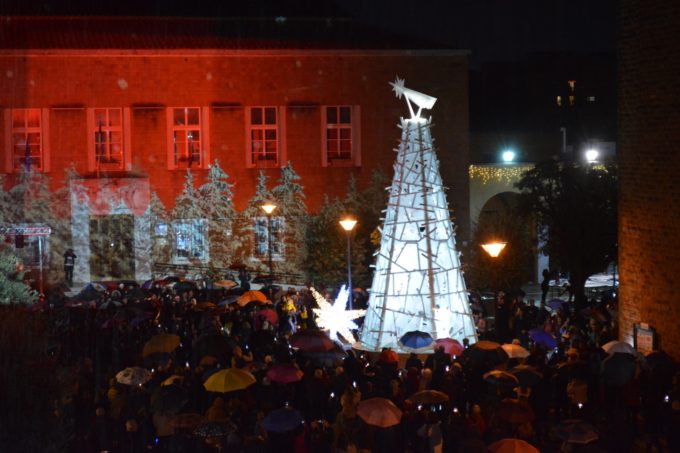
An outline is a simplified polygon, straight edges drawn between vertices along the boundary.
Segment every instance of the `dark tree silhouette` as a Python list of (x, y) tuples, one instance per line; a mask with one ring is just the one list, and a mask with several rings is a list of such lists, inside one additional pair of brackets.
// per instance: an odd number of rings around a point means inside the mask
[(543, 250), (563, 270), (568, 272), (577, 309), (585, 303), (584, 283), (591, 274), (603, 271), (609, 263), (616, 259), (617, 249), (617, 169), (614, 165), (598, 166), (582, 164), (570, 161), (551, 161), (537, 164), (535, 168), (526, 172), (517, 184), (521, 192), (520, 209), (527, 215), (533, 215), (539, 226), (539, 233), (545, 245)]

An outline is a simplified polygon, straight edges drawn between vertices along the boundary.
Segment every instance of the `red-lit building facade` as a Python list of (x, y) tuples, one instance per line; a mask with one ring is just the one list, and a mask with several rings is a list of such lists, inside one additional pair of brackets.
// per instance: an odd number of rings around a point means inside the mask
[[(432, 113), (443, 178), (450, 188), (449, 201), (459, 225), (468, 225), (468, 77), (466, 52), (442, 50), (402, 50), (366, 48), (333, 48), (309, 45), (286, 48), (287, 44), (245, 46), (225, 38), (209, 36), (210, 19), (192, 25), (204, 32), (199, 37), (173, 30), (173, 20), (158, 34), (158, 22), (146, 34), (143, 21), (124, 19), (53, 19), (8, 18), (0, 47), (0, 102), (4, 123), (0, 130), (1, 164), (6, 190), (15, 183), (18, 172), (25, 167), (49, 174), (53, 191), (70, 184), (71, 245), (78, 257), (74, 279), (84, 281), (105, 275), (105, 269), (92, 270), (90, 233), (91, 228), (132, 231), (117, 252), (130, 255), (125, 277), (141, 280), (150, 277), (153, 263), (148, 260), (150, 230), (146, 213), (151, 192), (155, 192), (170, 210), (185, 181), (186, 168), (190, 168), (198, 185), (204, 180), (209, 165), (217, 159), (234, 184), (234, 204), (241, 211), (254, 194), (259, 173), (264, 170), (273, 184), (288, 161), (301, 177), (310, 213), (316, 211), (324, 196), (344, 196), (350, 174), (364, 187), (374, 169), (381, 168), (390, 176), (398, 134), (398, 120), (405, 112), (387, 84), (398, 74), (412, 87), (439, 98)], [(117, 214), (128, 219), (113, 228), (105, 218)], [(67, 182), (66, 169), (73, 168), (79, 176)], [(128, 27), (118, 34), (111, 22)], [(52, 256), (52, 267), (62, 268)], [(87, 21), (87, 33), (79, 28)]]

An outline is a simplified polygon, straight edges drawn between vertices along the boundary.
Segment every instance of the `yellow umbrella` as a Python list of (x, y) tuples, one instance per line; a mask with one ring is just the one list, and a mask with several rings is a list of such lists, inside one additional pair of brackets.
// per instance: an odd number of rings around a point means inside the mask
[(166, 379), (161, 383), (161, 387), (164, 387), (172, 385), (176, 382), (181, 382), (184, 380), (184, 376), (183, 376), (175, 374)]
[(229, 289), (230, 288), (236, 287), (238, 284), (235, 282), (231, 280), (219, 280), (221, 281), (214, 282), (213, 285), (216, 286)]
[(204, 386), (205, 389), (212, 392), (225, 393), (244, 389), (255, 383), (256, 381), (255, 377), (247, 371), (235, 368), (227, 368), (219, 371), (213, 374), (205, 381)]
[(171, 353), (180, 345), (180, 337), (176, 335), (163, 333), (153, 337), (144, 345), (142, 357), (146, 357), (153, 354), (162, 353)]
[(251, 302), (256, 301), (265, 302), (267, 299), (265, 295), (261, 292), (256, 290), (250, 290), (241, 295), (237, 300), (237, 304), (242, 307), (246, 305)]

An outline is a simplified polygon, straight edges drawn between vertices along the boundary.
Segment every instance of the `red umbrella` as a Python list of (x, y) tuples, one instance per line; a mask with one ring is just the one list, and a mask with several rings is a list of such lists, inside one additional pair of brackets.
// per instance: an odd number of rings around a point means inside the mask
[(324, 332), (317, 330), (304, 329), (297, 332), (291, 336), (290, 341), (291, 346), (305, 352), (327, 352), (332, 350), (335, 345), (333, 341)]
[(389, 364), (398, 363), (398, 356), (396, 352), (390, 349), (386, 349), (381, 352), (377, 361), (385, 364)]
[(439, 339), (435, 340), (435, 344), (434, 347), (437, 348), (440, 346), (443, 346), (447, 354), (455, 356), (460, 356), (465, 349), (463, 345), (457, 340), (449, 338)]
[(540, 451), (532, 445), (523, 440), (519, 439), (511, 438), (506, 438), (493, 443), (487, 448), (493, 453), (540, 453)]
[(280, 363), (272, 366), (267, 372), (267, 377), (270, 381), (285, 384), (296, 382), (300, 381), (305, 374), (293, 364), (285, 363)]
[(279, 320), (278, 313), (277, 315), (276, 311), (270, 308), (265, 308), (258, 311), (256, 317), (257, 322), (256, 323), (256, 328), (259, 328), (264, 320), (266, 320), (272, 325), (277, 325)]

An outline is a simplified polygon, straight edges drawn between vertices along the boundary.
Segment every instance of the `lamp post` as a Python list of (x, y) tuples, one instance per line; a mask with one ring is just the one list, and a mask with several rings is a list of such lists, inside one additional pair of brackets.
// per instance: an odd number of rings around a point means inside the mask
[(261, 206), (262, 210), (267, 214), (268, 223), (267, 221), (268, 233), (268, 256), (270, 280), (270, 286), (273, 281), (273, 271), (272, 248), (272, 217), (273, 211), (278, 207), (269, 201)]
[(352, 309), (353, 297), (352, 279), (351, 270), (351, 235), (354, 228), (357, 223), (357, 219), (349, 218), (349, 217), (338, 221), (347, 234), (347, 262), (348, 282), (349, 296), (348, 301), (350, 310)]

